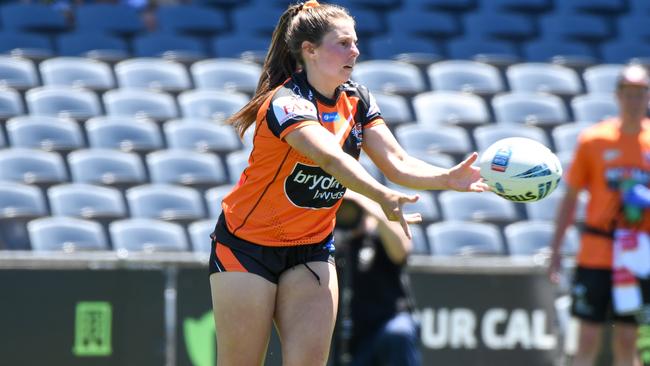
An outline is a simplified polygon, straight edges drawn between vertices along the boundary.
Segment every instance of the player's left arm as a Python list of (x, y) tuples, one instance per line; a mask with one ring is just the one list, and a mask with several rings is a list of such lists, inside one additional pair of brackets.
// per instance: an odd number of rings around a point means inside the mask
[(434, 166), (411, 156), (403, 149), (385, 124), (381, 123), (364, 129), (363, 148), (366, 153), (388, 179), (393, 182), (409, 188), (427, 190), (439, 190), (450, 189), (460, 191), (469, 191), (480, 192), (489, 190), (488, 186), (481, 180), (479, 168), (471, 165), (476, 161), (478, 154), (474, 152), (462, 162), (449, 169)]

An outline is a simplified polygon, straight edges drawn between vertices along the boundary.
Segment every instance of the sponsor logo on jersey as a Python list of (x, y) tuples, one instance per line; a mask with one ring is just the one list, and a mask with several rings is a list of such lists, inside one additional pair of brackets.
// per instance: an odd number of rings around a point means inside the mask
[(321, 113), (322, 121), (326, 123), (333, 122), (340, 120), (340, 116), (338, 112), (332, 112), (328, 113)]
[(283, 96), (276, 99), (272, 102), (273, 111), (280, 125), (282, 125), (291, 119), (298, 117), (302, 119), (317, 120), (317, 113), (315, 105), (307, 100), (293, 96)]
[(297, 207), (314, 209), (327, 208), (334, 206), (344, 195), (346, 188), (342, 185), (333, 177), (317, 166), (313, 166), (297, 163), (292, 172), (285, 180), (284, 187), (287, 198)]
[(509, 162), (512, 152), (510, 148), (500, 148), (496, 153), (492, 160), (491, 165), (491, 170), (501, 172), (505, 172), (508, 166)]

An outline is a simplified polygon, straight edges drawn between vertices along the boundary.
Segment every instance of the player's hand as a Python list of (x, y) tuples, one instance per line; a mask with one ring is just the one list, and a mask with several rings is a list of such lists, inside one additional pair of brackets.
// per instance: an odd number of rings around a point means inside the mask
[(482, 192), (490, 190), (489, 186), (484, 182), (480, 174), (480, 168), (472, 165), (478, 157), (478, 152), (473, 152), (470, 156), (460, 163), (450, 169), (448, 175), (448, 187), (453, 190), (465, 192)]
[(382, 202), (378, 202), (381, 206), (384, 213), (389, 220), (399, 222), (408, 238), (413, 239), (408, 224), (417, 224), (422, 222), (422, 218), (420, 213), (405, 214), (403, 210), (403, 205), (409, 203), (414, 203), (419, 199), (419, 195), (408, 195), (393, 190), (391, 193), (385, 196)]
[(555, 284), (558, 284), (560, 280), (561, 274), (560, 269), (561, 271), (561, 256), (559, 252), (553, 250), (550, 257), (550, 261), (548, 269), (548, 276), (550, 281)]

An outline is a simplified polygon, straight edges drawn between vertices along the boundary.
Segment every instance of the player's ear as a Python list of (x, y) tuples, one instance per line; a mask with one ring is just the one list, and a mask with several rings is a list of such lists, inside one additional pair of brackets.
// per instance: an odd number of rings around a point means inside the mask
[(303, 50), (303, 55), (309, 57), (309, 56), (313, 56), (315, 53), (315, 46), (313, 43), (306, 40), (302, 42), (301, 46), (302, 52)]

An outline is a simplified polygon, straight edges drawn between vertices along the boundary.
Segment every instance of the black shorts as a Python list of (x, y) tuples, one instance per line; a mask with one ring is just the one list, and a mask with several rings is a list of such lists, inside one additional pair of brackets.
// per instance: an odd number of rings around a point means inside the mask
[[(212, 243), (209, 270), (210, 274), (221, 272), (247, 272), (256, 274), (277, 285), (280, 276), (283, 272), (298, 265), (305, 265), (309, 262), (328, 262), (334, 264), (334, 241), (332, 233), (321, 243), (282, 247), (260, 245), (243, 240), (230, 233), (227, 228), (223, 212), (219, 218), (212, 236)], [(307, 265), (307, 267), (316, 277), (320, 281), (317, 275)]]
[(586, 268), (578, 266), (575, 271), (571, 293), (572, 297), (572, 304), (571, 313), (575, 316), (580, 319), (598, 323), (602, 323), (609, 321), (636, 324), (635, 315), (619, 315), (614, 312), (612, 301), (612, 274), (611, 270)]

